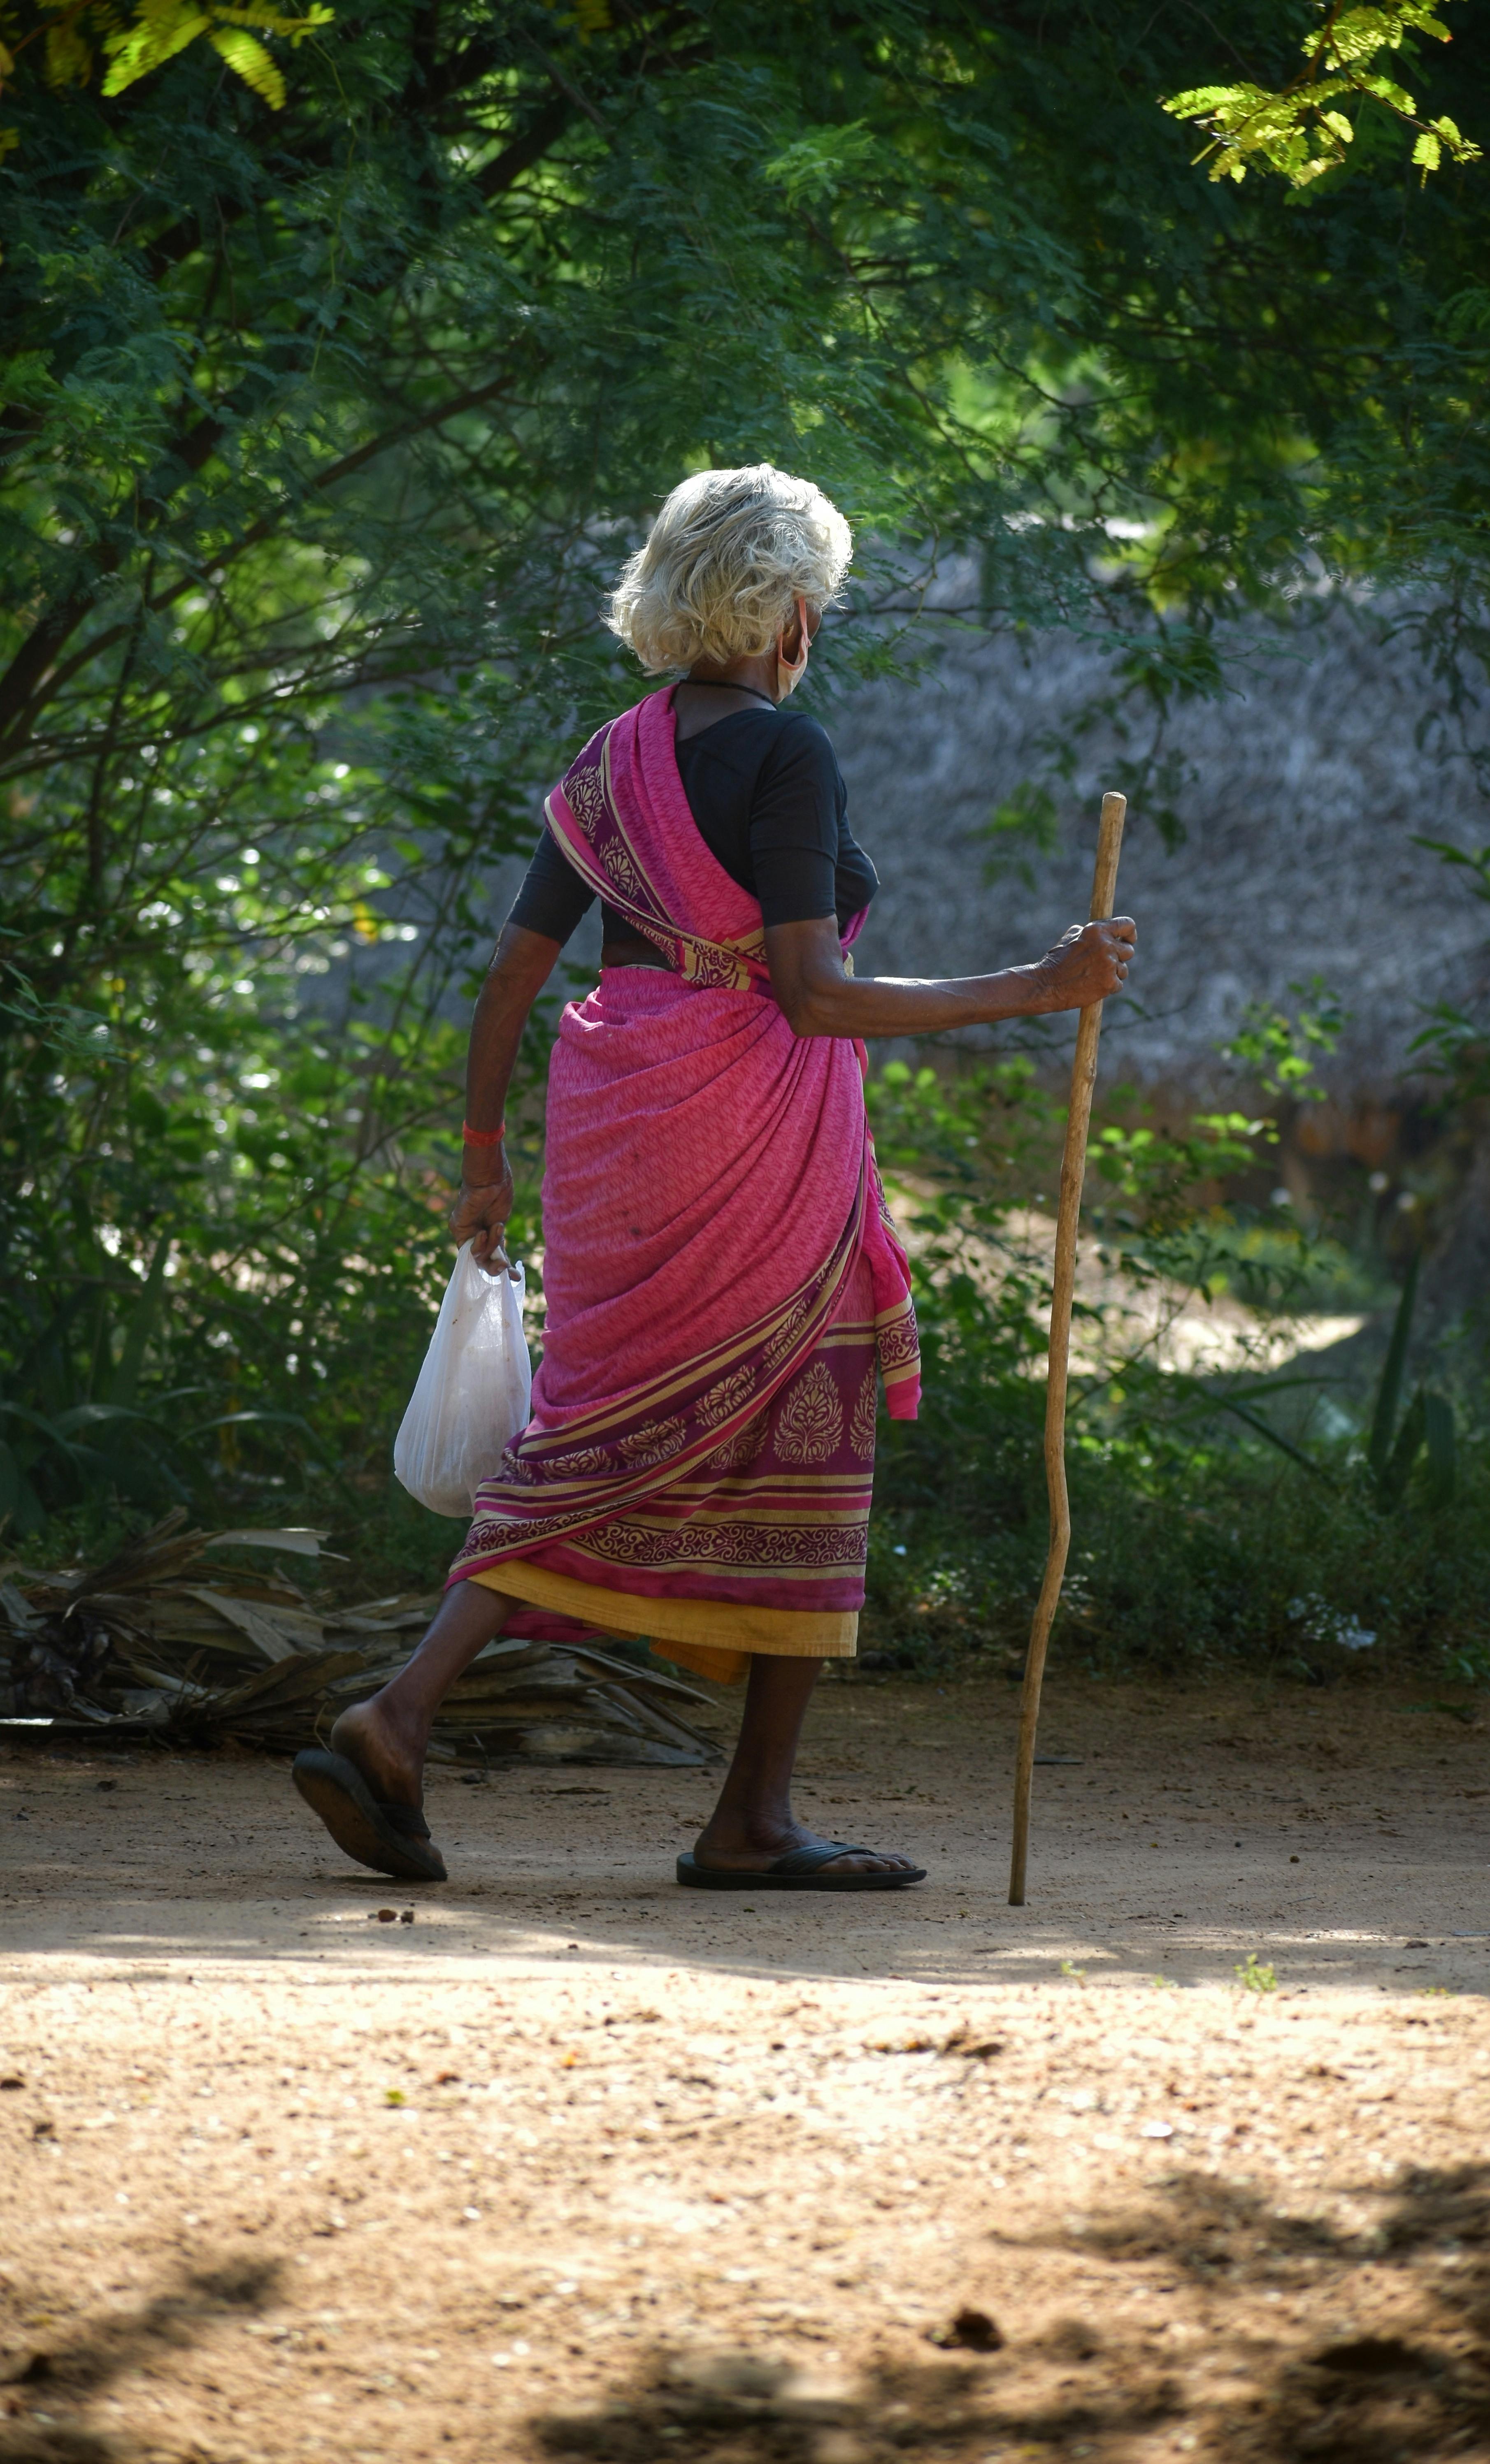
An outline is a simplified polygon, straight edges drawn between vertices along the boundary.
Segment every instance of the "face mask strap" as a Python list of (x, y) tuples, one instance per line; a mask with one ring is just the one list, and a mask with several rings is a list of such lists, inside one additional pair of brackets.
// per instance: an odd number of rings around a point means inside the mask
[(783, 700), (789, 697), (806, 671), (811, 647), (807, 624), (807, 604), (804, 598), (798, 597), (794, 604), (801, 627), (801, 650), (795, 662), (788, 662), (781, 654), (779, 647), (777, 656), (778, 697)]

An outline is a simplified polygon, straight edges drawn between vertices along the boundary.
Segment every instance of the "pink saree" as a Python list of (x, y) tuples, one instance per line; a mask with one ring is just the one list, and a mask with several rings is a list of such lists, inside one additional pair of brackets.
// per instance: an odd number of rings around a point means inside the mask
[(549, 1080), (545, 1195), (546, 1326), (529, 1423), (477, 1496), (474, 1522), (449, 1580), (477, 1579), (525, 1603), (508, 1629), (560, 1639), (584, 1630), (646, 1636), (666, 1655), (721, 1679), (743, 1674), (750, 1652), (852, 1656), (862, 1600), (878, 1371), (892, 1417), (915, 1418), (921, 1379), (906, 1262), (884, 1205), (864, 1111), (862, 1047), (848, 1040), (795, 1038), (771, 993), (759, 904), (721, 868), (698, 831), (677, 767), (671, 690), (661, 691), (599, 730), (545, 805), (548, 829), (579, 874), (667, 957), (670, 969), (604, 968), (596, 991), (564, 1011)]

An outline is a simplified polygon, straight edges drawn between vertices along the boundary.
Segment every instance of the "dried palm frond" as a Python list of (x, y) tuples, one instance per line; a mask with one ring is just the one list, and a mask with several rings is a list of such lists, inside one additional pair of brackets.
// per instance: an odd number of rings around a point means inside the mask
[[(283, 1555), (318, 1558), (325, 1534), (301, 1529), (188, 1530), (180, 1508), (98, 1567), (31, 1572), (15, 1561), (0, 1567), (0, 1733), (125, 1732), (199, 1745), (228, 1738), (287, 1752), (323, 1737), (340, 1709), (371, 1692), (391, 1674), (437, 1607), (439, 1595), (399, 1595), (340, 1608), (317, 1604), (281, 1568)], [(708, 1697), (677, 1678), (591, 1647), (500, 1639), (488, 1646), (451, 1690), (436, 1724), (432, 1752), (437, 1759), (483, 1764), (502, 1759), (694, 1765), (717, 1759), (720, 1748), (683, 1716), (681, 1705), (707, 1706)], [(224, 1562), (245, 1551), (274, 1553), (258, 1566)]]

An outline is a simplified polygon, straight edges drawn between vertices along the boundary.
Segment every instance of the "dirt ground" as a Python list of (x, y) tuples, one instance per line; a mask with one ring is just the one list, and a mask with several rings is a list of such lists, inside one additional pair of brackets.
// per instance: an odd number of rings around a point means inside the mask
[(1028, 1907), (1006, 1906), (1012, 1687), (832, 1683), (812, 1717), (801, 1803), (834, 1837), (920, 1850), (931, 1879), (915, 1894), (856, 1899), (686, 1894), (671, 1874), (711, 1794), (708, 1773), (567, 1769), (433, 1779), (430, 1811), (454, 1879), (414, 1895), (341, 1862), (274, 1764), (243, 1757), (0, 1758), (1, 2460), (48, 2464), (597, 2458), (631, 2464), (879, 2464), (879, 2458), (1324, 2459), (1343, 2464), (1490, 2454), (1490, 1907), (1485, 1734), (1404, 1695), (1115, 1688), (1059, 1679), (1048, 1695)]

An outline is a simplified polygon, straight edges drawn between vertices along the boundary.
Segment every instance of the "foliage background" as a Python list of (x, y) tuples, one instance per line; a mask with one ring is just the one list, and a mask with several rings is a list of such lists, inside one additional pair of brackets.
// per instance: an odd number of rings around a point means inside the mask
[[(1122, 693), (1148, 709), (1226, 688), (1231, 626), (1322, 587), (1374, 588), (1435, 656), (1448, 744), (1483, 675), (1485, 187), (1473, 164), (1415, 170), (1412, 129), (1365, 95), (1343, 161), (1299, 190), (1273, 177), (1208, 183), (1165, 100), (1238, 65), (1265, 90), (1285, 84), (1321, 18), (1308, 0), (1148, 6), (885, 0), (864, 7), (369, 0), (279, 41), (284, 104), (201, 40), (114, 94), (85, 59), (44, 76), (33, 0), (14, 0), (1, 32), (16, 58), (0, 178), (0, 1509), (22, 1535), (125, 1503), (318, 1496), (360, 1551), (440, 1281), (463, 1001), (490, 940), (489, 869), (534, 831), (536, 795), (595, 719), (640, 689), (596, 621), (605, 583), (659, 496), (684, 468), (766, 456), (811, 471), (849, 510), (862, 541), (856, 591), (813, 679), (825, 710), (848, 682), (927, 655), (917, 613), (943, 560), (972, 551), (980, 583), (966, 624), (1082, 629), (1113, 653)], [(1086, 1520), (1108, 1577), (1091, 1632), (1126, 1650), (1274, 1648), (1284, 1627), (1245, 1573), (1263, 1546), (1300, 1595), (1338, 1589), (1304, 1471), (1257, 1436), (1158, 1441), (1184, 1397), (1155, 1391), (1094, 1418)], [(955, 1527), (963, 1591), (1017, 1625), (1039, 1543), (1026, 1285), (995, 1308), (927, 1267), (938, 1400), (922, 1435), (890, 1445), (879, 1595), (898, 1632), (935, 1587)], [(1421, 117), (1482, 127), (1489, 35), (1466, 9), (1452, 50), (1410, 34), (1403, 54)], [(922, 1186), (996, 1211), (1009, 1176), (967, 1193), (926, 1119), (903, 1129)], [(533, 1239), (545, 1025), (537, 1021), (519, 1101)], [(393, 1506), (376, 1546), (434, 1560), (448, 1535)], [(1032, 1083), (977, 1134), (1041, 1133)], [(1135, 1224), (1171, 1227), (1179, 1201), (1151, 1179), (1130, 1197)], [(1263, 1501), (1216, 1539), (1205, 1482)], [(1185, 1575), (1160, 1614), (1150, 1581), (1158, 1528)], [(1449, 1024), (1451, 1071), (1483, 1029)], [(1161, 783), (1137, 767), (1128, 791), (1162, 810)], [(1365, 1562), (1345, 1517), (1339, 1568)]]

